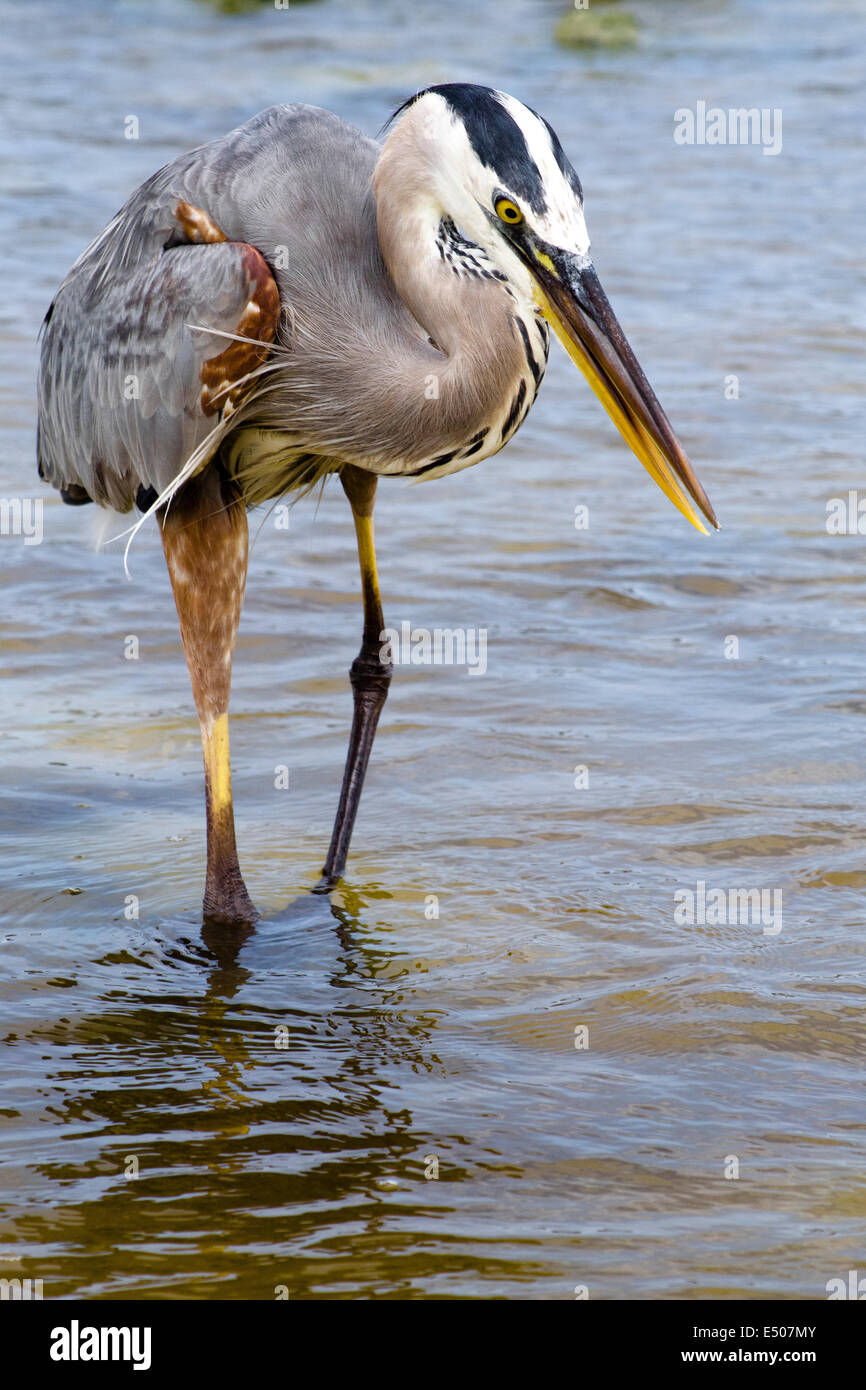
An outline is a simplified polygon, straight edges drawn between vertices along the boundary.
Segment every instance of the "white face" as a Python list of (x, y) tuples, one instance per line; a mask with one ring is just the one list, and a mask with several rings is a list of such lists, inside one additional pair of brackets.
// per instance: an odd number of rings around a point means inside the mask
[(590, 243), (583, 212), (582, 201), (559, 166), (548, 129), (542, 120), (515, 98), (503, 93), (496, 94), (500, 103), (522, 132), (531, 162), (536, 168), (546, 208), (538, 213), (518, 188), (510, 187), (501, 163), (498, 170), (483, 163), (472, 144), (463, 121), (440, 93), (430, 91), (416, 101), (413, 111), (420, 133), (436, 151), (431, 163), (434, 172), (436, 200), (468, 238), (480, 244), (509, 281), (529, 302), (533, 297), (533, 282), (526, 265), (499, 228), (494, 208), (495, 198), (506, 194), (524, 214), (526, 231), (535, 234), (540, 241), (582, 257), (588, 256)]

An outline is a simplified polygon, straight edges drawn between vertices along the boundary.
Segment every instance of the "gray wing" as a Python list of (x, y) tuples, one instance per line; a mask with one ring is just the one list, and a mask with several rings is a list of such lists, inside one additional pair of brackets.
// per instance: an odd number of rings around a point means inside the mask
[[(261, 348), (195, 330), (194, 325), (270, 343), (280, 323), (280, 285), (286, 299), (286, 274), (268, 261), (297, 243), (298, 228), (285, 227), (284, 206), (301, 205), (310, 149), (345, 150), (346, 165), (359, 161), (358, 179), (368, 178), (376, 147), (329, 113), (305, 106), (272, 107), (226, 136), (178, 158), (144, 183), (79, 259), (59, 289), (45, 322), (39, 377), (39, 472), (71, 501), (92, 501), (128, 511), (140, 486), (163, 491), (240, 397), (244, 380), (267, 353)], [(323, 236), (329, 219), (319, 218)]]
[[(140, 487), (162, 492), (210, 434), (219, 442), (214, 426), (229, 415), (249, 383), (249, 374), (264, 360), (278, 325), (280, 309), (277, 287), (261, 254), (248, 244), (224, 241), (218, 244), (175, 246), (130, 272), (115, 274), (93, 303), (77, 277), (62, 287), (48, 315), (40, 361), (38, 458), (40, 475), (74, 501), (91, 500), (124, 511), (130, 508)], [(204, 329), (263, 341), (261, 348)]]

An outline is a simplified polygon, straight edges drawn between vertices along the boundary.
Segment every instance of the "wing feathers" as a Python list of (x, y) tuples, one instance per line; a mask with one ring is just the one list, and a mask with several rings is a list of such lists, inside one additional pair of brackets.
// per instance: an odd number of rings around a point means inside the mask
[(249, 375), (265, 360), (279, 324), (280, 304), (276, 283), (261, 253), (246, 243), (226, 241), (216, 224), (202, 211), (182, 203), (183, 217), (199, 243), (173, 246), (145, 264), (114, 273), (95, 300), (90, 287), (74, 276), (60, 289), (44, 331), (39, 386), (39, 458), (41, 475), (60, 489), (84, 489), (96, 503), (128, 511), (140, 486), (163, 493), (194, 453), (201, 468), (210, 456), (198, 454), (216, 424), (231, 413), (254, 379)]

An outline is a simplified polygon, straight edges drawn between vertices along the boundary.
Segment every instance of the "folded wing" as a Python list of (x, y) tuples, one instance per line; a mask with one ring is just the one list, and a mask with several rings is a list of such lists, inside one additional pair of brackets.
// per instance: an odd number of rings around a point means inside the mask
[(262, 254), (250, 244), (226, 239), (204, 210), (183, 205), (178, 212), (180, 231), (190, 238), (127, 270), (120, 263), (95, 286), (91, 277), (73, 272), (60, 289), (45, 321), (39, 377), (39, 472), (72, 502), (90, 500), (124, 512), (132, 506), (139, 489), (164, 491), (196, 450), (205, 446), (200, 465), (207, 461), (209, 436), (217, 449), (222, 431), (214, 428), (226, 420), (255, 381), (249, 376), (265, 361), (279, 325), (280, 301), (277, 285)]

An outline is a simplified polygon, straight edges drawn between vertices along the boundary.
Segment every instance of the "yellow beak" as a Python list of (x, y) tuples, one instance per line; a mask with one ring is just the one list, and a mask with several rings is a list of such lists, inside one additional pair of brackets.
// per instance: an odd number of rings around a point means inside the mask
[(604, 406), (630, 448), (668, 498), (699, 531), (709, 534), (700, 513), (715, 529), (719, 529), (713, 508), (623, 333), (591, 263), (565, 252), (555, 256), (534, 250), (533, 272), (538, 306)]

